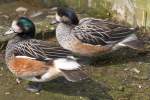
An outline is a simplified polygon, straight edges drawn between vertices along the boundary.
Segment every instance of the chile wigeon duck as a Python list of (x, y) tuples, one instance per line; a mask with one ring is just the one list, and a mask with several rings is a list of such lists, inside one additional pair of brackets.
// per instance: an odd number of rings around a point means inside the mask
[(140, 41), (134, 33), (136, 33), (137, 29), (138, 28), (130, 28), (126, 26), (118, 24), (112, 21), (99, 19), (91, 18), (84, 18), (79, 21), (75, 11), (69, 8), (58, 8), (57, 10), (56, 17), (56, 21), (54, 22), (58, 23), (56, 30), (56, 36), (59, 43), (62, 47), (75, 53), (85, 56), (95, 56), (98, 54), (102, 54), (104, 53), (113, 51), (118, 49), (122, 47), (127, 47), (138, 50), (142, 51), (143, 49), (143, 42)]
[[(64, 77), (69, 81), (75, 82), (84, 79), (88, 78), (87, 77), (86, 73), (82, 70), (80, 65), (72, 55), (71, 51), (66, 50), (61, 47), (57, 47), (51, 46), (48, 42), (40, 40), (32, 39), (34, 37), (35, 33), (35, 26), (32, 21), (25, 17), (20, 17), (19, 19), (12, 22), (12, 26), (11, 27), (4, 35), (13, 35), (13, 37), (8, 43), (6, 49), (5, 57), (7, 66), (12, 73), (16, 75), (17, 78), (21, 78), (27, 80), (39, 83), (49, 81), (59, 76), (63, 76)], [(39, 90), (38, 86), (39, 88), (38, 84), (37, 87), (32, 86), (29, 88), (28, 86), (28, 90), (40, 91)]]

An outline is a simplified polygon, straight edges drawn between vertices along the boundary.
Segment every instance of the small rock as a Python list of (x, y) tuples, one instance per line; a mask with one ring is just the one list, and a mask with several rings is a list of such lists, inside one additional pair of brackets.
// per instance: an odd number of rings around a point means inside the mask
[(51, 26), (50, 30), (54, 30), (56, 28), (52, 27)]
[(120, 91), (124, 91), (125, 88), (123, 86), (119, 86), (118, 89)]
[(1, 16), (7, 19), (9, 19), (9, 16), (7, 15), (3, 15)]
[(0, 74), (0, 77), (4, 76), (2, 75), (4, 74)]
[(59, 7), (54, 7), (49, 10), (53, 11), (57, 10), (57, 8)]
[(34, 94), (40, 95), (40, 93), (38, 92)]
[(141, 89), (143, 87), (141, 85), (137, 85), (139, 86), (137, 87)]
[(127, 71), (131, 68), (125, 68), (124, 71)]
[(9, 95), (11, 93), (9, 92), (5, 92), (5, 95)]
[(133, 68), (130, 70), (138, 74), (140, 73), (140, 69), (139, 71), (137, 68)]
[(149, 78), (149, 76), (147, 75), (140, 76), (138, 75), (134, 75), (133, 77), (140, 80), (148, 80)]
[(31, 15), (29, 16), (32, 18), (39, 16), (43, 14), (44, 13), (40, 11), (35, 13), (34, 13)]
[(5, 69), (2, 67), (0, 67), (0, 70), (3, 71)]
[(138, 62), (139, 66), (140, 65), (144, 62)]
[(16, 10), (16, 12), (27, 12), (29, 10), (27, 8), (23, 7), (18, 7)]
[(22, 83), (20, 82), (22, 81), (18, 78), (16, 78), (17, 85), (18, 84)]
[(0, 26), (0, 29), (4, 29), (4, 27), (2, 26)]
[(55, 15), (47, 15), (46, 18), (55, 18)]

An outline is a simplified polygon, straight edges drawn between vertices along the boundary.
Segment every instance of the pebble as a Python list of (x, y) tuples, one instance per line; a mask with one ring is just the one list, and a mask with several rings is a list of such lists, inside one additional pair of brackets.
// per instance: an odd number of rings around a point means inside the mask
[(143, 62), (138, 62), (139, 65), (143, 64)]
[(125, 88), (123, 86), (119, 86), (118, 89), (120, 91), (124, 91)]
[(40, 95), (40, 93), (38, 92), (34, 94)]
[(7, 15), (3, 15), (1, 16), (7, 19), (9, 19), (9, 16)]
[(54, 30), (56, 28), (52, 27), (51, 26), (50, 30)]
[(4, 76), (2, 75), (4, 74), (0, 74), (0, 77)]
[(134, 75), (133, 77), (140, 80), (148, 80), (149, 78), (149, 76), (147, 75), (140, 76), (138, 75)]
[(5, 69), (2, 67), (0, 67), (0, 70), (3, 71)]
[(131, 68), (125, 68), (124, 71), (127, 71)]
[(5, 92), (5, 95), (9, 95), (11, 93), (9, 92)]
[(137, 87), (141, 89), (143, 87), (141, 85), (137, 85), (139, 86)]
[(49, 10), (53, 11), (57, 10), (57, 8), (59, 7), (54, 7)]
[(29, 10), (27, 8), (23, 7), (18, 7), (16, 10), (16, 12), (27, 12)]
[(130, 70), (138, 74), (140, 73), (140, 69), (139, 71), (137, 68), (133, 68)]
[(1, 26), (0, 25), (0, 29), (3, 29), (5, 27)]
[(45, 17), (50, 18), (55, 18), (55, 15), (48, 15)]
[(40, 11), (35, 13), (34, 13), (31, 15), (29, 16), (32, 18), (39, 16), (43, 14), (44, 13)]
[(16, 78), (17, 85), (18, 84), (22, 83), (20, 82), (22, 81), (18, 78)]

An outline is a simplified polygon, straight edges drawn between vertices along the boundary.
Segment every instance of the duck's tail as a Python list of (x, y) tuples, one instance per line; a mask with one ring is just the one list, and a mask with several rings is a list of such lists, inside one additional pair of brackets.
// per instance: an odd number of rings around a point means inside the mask
[(132, 34), (130, 35), (123, 40), (117, 44), (115, 45), (113, 49), (116, 49), (120, 47), (127, 47), (138, 50), (139, 51), (144, 51), (144, 41), (143, 43), (140, 39), (139, 41), (137, 37), (135, 34)]
[(55, 59), (55, 63), (54, 61), (56, 67), (60, 70), (63, 76), (69, 81), (75, 82), (80, 81), (89, 77), (87, 75), (80, 67), (81, 67), (75, 60), (69, 59), (61, 58), (56, 60)]

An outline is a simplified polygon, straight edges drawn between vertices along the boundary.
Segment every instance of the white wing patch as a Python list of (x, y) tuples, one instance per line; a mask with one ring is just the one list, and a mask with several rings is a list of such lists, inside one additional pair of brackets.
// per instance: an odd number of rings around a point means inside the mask
[(37, 59), (35, 58), (34, 58), (26, 56), (16, 56), (16, 58), (20, 58), (31, 59)]
[(125, 46), (124, 43), (135, 40), (137, 40), (137, 36), (134, 34), (132, 34), (126, 38), (122, 41), (117, 44), (120, 45)]
[(137, 40), (137, 36), (134, 34), (132, 34), (126, 38), (122, 41), (117, 44), (113, 47), (113, 50), (116, 50), (120, 48), (121, 47), (126, 47), (126, 45), (124, 43), (135, 40)]
[(60, 69), (67, 70), (74, 70), (80, 68), (80, 65), (74, 60), (62, 58), (54, 60), (54, 66), (55, 66)]

